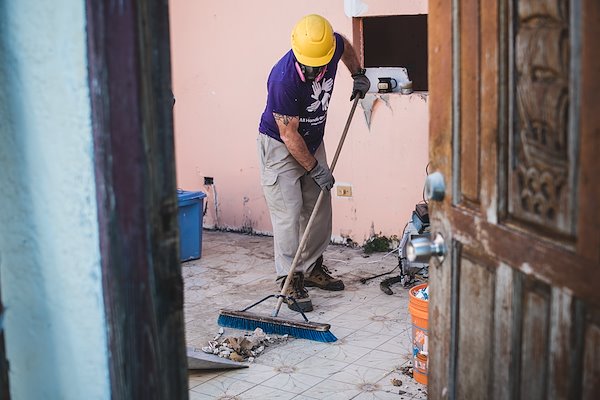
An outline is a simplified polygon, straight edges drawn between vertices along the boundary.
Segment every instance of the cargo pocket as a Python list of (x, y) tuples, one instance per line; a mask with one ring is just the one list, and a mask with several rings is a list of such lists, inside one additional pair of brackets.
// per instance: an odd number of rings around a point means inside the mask
[(280, 185), (278, 183), (278, 175), (274, 171), (267, 169), (263, 169), (261, 176), (261, 184), (262, 184), (266, 202), (270, 210), (279, 211), (285, 211), (286, 208)]

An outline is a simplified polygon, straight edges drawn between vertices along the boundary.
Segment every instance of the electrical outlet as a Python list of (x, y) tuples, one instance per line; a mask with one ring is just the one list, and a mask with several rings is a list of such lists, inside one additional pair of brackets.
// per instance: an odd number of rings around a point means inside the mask
[(337, 195), (339, 197), (352, 197), (352, 186), (344, 185), (345, 186), (338, 185), (337, 187), (336, 185)]

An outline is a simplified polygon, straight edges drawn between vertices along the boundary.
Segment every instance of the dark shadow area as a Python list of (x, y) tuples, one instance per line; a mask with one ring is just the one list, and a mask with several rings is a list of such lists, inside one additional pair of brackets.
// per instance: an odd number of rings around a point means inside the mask
[(364, 62), (364, 67), (405, 67), (408, 71), (409, 77), (413, 83), (413, 91), (428, 91), (428, 38), (427, 15), (423, 15), (404, 15), (363, 18)]

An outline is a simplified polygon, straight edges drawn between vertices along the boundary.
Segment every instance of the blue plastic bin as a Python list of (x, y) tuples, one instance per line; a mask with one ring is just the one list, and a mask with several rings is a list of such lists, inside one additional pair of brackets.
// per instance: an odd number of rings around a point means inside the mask
[(202, 192), (197, 192), (178, 190), (178, 218), (180, 233), (180, 261), (187, 261), (201, 258), (202, 248), (203, 202), (206, 194)]

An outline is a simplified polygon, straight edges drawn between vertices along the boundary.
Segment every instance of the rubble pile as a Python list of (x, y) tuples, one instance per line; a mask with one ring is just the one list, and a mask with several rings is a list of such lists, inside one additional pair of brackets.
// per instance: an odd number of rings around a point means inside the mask
[(221, 327), (218, 333), (213, 340), (208, 342), (208, 346), (202, 347), (202, 351), (209, 354), (212, 354), (238, 362), (246, 361), (251, 362), (263, 352), (266, 347), (288, 341), (288, 335), (278, 336), (272, 336), (266, 335), (264, 331), (260, 328), (256, 328), (252, 333), (248, 333), (242, 336), (223, 336), (224, 331)]

